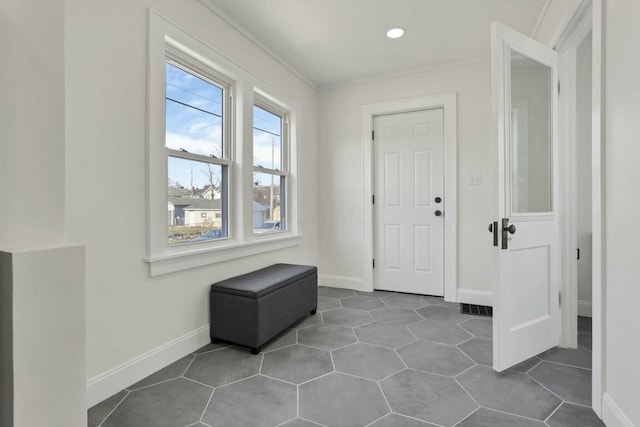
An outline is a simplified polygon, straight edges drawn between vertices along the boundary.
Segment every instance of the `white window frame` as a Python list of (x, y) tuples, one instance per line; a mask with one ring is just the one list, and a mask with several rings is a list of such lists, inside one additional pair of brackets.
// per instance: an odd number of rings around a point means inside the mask
[[(274, 89), (253, 74), (167, 20), (149, 8), (148, 15), (147, 113), (147, 154), (146, 158), (147, 176), (147, 244), (145, 261), (148, 265), (150, 277), (218, 263), (301, 245), (302, 237), (296, 206), (298, 195), (296, 134), (299, 106), (285, 95)], [(214, 81), (225, 83), (228, 87), (230, 98), (227, 114), (223, 114), (229, 122), (227, 128), (229, 133), (222, 149), (227, 149), (228, 171), (228, 238), (214, 240), (195, 245), (181, 245), (169, 246), (167, 236), (167, 207), (168, 155), (165, 143), (165, 99), (166, 95), (165, 70), (167, 56), (204, 76), (211, 75)], [(287, 112), (290, 124), (287, 162), (290, 168), (285, 183), (288, 202), (286, 207), (287, 231), (254, 236), (252, 227), (253, 205), (252, 111), (255, 98), (260, 98), (280, 111)]]
[[(275, 231), (263, 234), (253, 233), (260, 238), (266, 238), (274, 233), (284, 233), (289, 230), (288, 221), (288, 194), (289, 172), (290, 159), (289, 154), (289, 139), (290, 141), (289, 130), (290, 126), (289, 121), (289, 112), (267, 98), (256, 92), (254, 95), (254, 100), (253, 105), (281, 118), (281, 133), (280, 137), (281, 147), (281, 166), (279, 170), (253, 165), (253, 173), (262, 173), (280, 176), (280, 180), (284, 180), (284, 185), (281, 185), (280, 202), (281, 221), (280, 230)], [(254, 122), (252, 117), (252, 131)], [(252, 150), (254, 142), (252, 137)]]
[[(222, 214), (223, 231), (227, 235), (220, 239), (211, 240), (211, 242), (182, 243), (178, 245), (187, 245), (194, 244), (203, 245), (229, 238), (233, 220), (229, 210), (230, 182), (232, 163), (230, 155), (233, 147), (233, 141), (231, 129), (233, 114), (232, 102), (233, 98), (232, 91), (233, 81), (205, 65), (200, 63), (194, 58), (173, 46), (168, 45), (165, 50), (165, 62), (193, 75), (222, 90), (222, 158), (210, 158), (206, 156), (181, 151), (165, 147), (168, 162), (169, 157), (211, 164), (221, 166), (222, 170), (221, 206)], [(166, 135), (166, 121), (165, 123), (165, 137)], [(165, 107), (166, 105), (166, 94), (165, 96)]]

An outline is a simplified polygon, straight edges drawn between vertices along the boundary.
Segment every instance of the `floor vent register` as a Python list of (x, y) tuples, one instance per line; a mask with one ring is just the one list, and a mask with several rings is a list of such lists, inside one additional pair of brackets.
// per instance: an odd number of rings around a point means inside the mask
[(461, 303), (460, 306), (461, 313), (474, 315), (492, 317), (492, 306), (487, 306), (471, 304)]

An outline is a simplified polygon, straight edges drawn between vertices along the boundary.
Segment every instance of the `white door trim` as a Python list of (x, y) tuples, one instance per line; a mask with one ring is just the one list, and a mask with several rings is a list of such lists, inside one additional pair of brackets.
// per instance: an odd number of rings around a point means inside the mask
[[(603, 397), (605, 390), (606, 379), (604, 325), (605, 327), (604, 286), (604, 242), (605, 237), (604, 222), (605, 208), (603, 202), (604, 193), (602, 111), (603, 88), (602, 53), (603, 39), (602, 35), (603, 7), (602, 0), (584, 0), (574, 15), (573, 19), (566, 25), (556, 46), (569, 64), (563, 63), (563, 80), (562, 87), (575, 88), (575, 49), (590, 27), (592, 34), (592, 228), (592, 326), (593, 330), (592, 367), (592, 406), (598, 417), (603, 418)], [(562, 345), (573, 346), (573, 338), (577, 333), (577, 327), (568, 317), (577, 315), (577, 276), (572, 269), (565, 269), (569, 274), (564, 276), (566, 284), (563, 290), (563, 330)], [(575, 201), (572, 197), (576, 179), (574, 169), (565, 176), (563, 194), (573, 200), (568, 200), (565, 206), (572, 210), (565, 218), (565, 224), (569, 224), (563, 235), (566, 250), (562, 262), (565, 267), (575, 264), (575, 252), (576, 242), (575, 229), (571, 224), (575, 219)], [(569, 106), (561, 111), (561, 123), (568, 129), (565, 135), (574, 138), (576, 134), (573, 130), (575, 110)], [(565, 153), (565, 164), (575, 166), (575, 143), (569, 139), (569, 146)], [(568, 95), (561, 92), (561, 97)]]
[(605, 180), (603, 156), (604, 148), (602, 101), (604, 96), (602, 51), (603, 41), (603, 0), (592, 0), (593, 17), (592, 38), (592, 53), (592, 303), (593, 315), (592, 319), (593, 339), (592, 362), (592, 406), (597, 415), (602, 417), (603, 395), (605, 391), (606, 378), (605, 315), (605, 246), (605, 230), (604, 223), (605, 213), (604, 196)]
[(561, 137), (560, 162), (563, 166), (563, 173), (561, 177), (561, 192), (563, 203), (563, 214), (561, 219), (562, 237), (563, 241), (562, 264), (563, 284), (561, 289), (563, 301), (562, 312), (561, 347), (577, 348), (577, 318), (578, 314), (576, 250), (577, 246), (577, 230), (576, 226), (577, 216), (577, 163), (576, 159), (577, 151), (577, 105), (576, 101), (577, 89), (577, 48), (592, 28), (592, 15), (590, 7), (582, 7), (576, 13), (556, 47), (559, 52), (561, 89), (559, 99), (559, 133)]
[(361, 140), (363, 164), (363, 205), (364, 209), (363, 220), (363, 284), (366, 289), (374, 291), (374, 278), (372, 261), (374, 252), (373, 241), (373, 208), (372, 204), (373, 188), (373, 147), (372, 142), (373, 120), (374, 116), (439, 108), (443, 108), (444, 112), (444, 195), (445, 205), (444, 228), (444, 297), (446, 301), (457, 302), (457, 139), (457, 110), (456, 93), (452, 92), (433, 96), (363, 105), (361, 111)]

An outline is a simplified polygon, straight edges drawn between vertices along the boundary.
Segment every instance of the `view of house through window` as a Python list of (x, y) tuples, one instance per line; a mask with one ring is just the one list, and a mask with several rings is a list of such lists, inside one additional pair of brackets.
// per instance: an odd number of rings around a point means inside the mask
[(168, 243), (172, 245), (205, 241), (227, 237), (226, 180), (229, 161), (225, 159), (223, 118), (224, 92), (223, 87), (169, 60), (166, 64), (166, 134), (165, 138), (168, 155), (167, 163), (168, 171)]
[(254, 233), (260, 234), (285, 230), (285, 191), (286, 167), (283, 147), (286, 148), (286, 135), (283, 131), (285, 124), (285, 117), (254, 104), (253, 113), (253, 158), (254, 162), (253, 185), (253, 223)]

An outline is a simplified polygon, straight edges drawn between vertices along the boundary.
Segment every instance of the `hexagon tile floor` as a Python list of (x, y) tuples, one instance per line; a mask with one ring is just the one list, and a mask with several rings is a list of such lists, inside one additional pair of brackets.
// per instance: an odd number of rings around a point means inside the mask
[(499, 427), (503, 426), (544, 427), (603, 426), (590, 408), (591, 360), (590, 319), (579, 318), (579, 350), (552, 349), (500, 374), (492, 370), (492, 320), (461, 314), (457, 304), (446, 303), (441, 298), (386, 292), (363, 293), (351, 290), (319, 287), (319, 312), (295, 325), (263, 349), (259, 355), (252, 355), (248, 349), (222, 344), (208, 345), (120, 392), (89, 410), (89, 427), (271, 427), (275, 426), (414, 427), (422, 426)]

